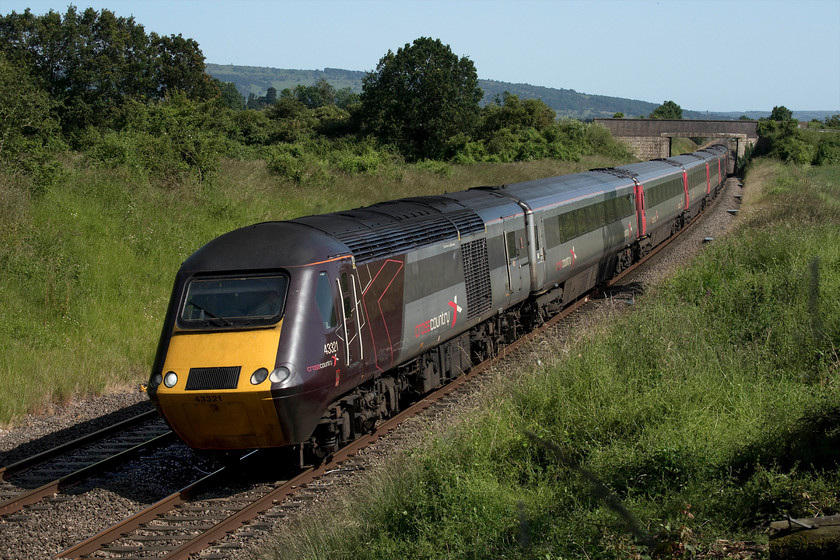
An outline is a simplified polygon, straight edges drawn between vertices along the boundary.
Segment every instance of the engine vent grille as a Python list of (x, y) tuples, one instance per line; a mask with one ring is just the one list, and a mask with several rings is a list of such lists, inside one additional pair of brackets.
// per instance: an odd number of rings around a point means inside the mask
[(492, 301), (486, 238), (482, 238), (462, 245), (462, 250), (467, 298), (467, 317), (472, 318), (478, 316), (490, 309)]
[(192, 368), (190, 369), (186, 386), (186, 390), (208, 390), (231, 389), (237, 388), (241, 366), (226, 367)]

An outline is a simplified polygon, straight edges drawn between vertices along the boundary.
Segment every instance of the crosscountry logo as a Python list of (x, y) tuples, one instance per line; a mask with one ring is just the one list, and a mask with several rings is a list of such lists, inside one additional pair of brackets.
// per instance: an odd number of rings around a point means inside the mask
[(415, 338), (418, 338), (448, 324), (450, 328), (454, 327), (457, 320), (458, 313), (464, 310), (457, 302), (457, 296), (447, 303), (452, 310), (446, 310), (431, 318), (415, 326)]

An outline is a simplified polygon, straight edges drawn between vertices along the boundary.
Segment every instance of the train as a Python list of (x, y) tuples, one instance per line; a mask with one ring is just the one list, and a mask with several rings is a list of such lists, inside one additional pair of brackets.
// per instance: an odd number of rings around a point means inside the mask
[(280, 448), (298, 451), (302, 462), (319, 461), (361, 434), (371, 432), (378, 420), (392, 416), (406, 403), (450, 381), (640, 259), (695, 218), (722, 188), (730, 160), (726, 145), (716, 145), (690, 154), (501, 186), (484, 186), (447, 194), (399, 199), (347, 211), (253, 224), (216, 237), (187, 258), (177, 272), (147, 390), (154, 407), (182, 440), (195, 449), (224, 451), (259, 448)]

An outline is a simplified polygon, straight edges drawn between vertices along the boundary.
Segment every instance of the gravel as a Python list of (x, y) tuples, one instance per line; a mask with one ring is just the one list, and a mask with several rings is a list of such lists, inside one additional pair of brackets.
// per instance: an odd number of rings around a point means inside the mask
[[(0, 559), (17, 560), (47, 558), (135, 512), (191, 481), (211, 466), (183, 445), (175, 444), (138, 459), (104, 477), (76, 487), (54, 499), (46, 500), (15, 515), (0, 519)], [(12, 429), (0, 430), (0, 465), (7, 464), (149, 409), (150, 405), (145, 394), (136, 388), (123, 388), (98, 397), (56, 407), (44, 414), (28, 416)], [(493, 377), (492, 373), (463, 392), (453, 402), (436, 407), (423, 418), (410, 421), (380, 441), (376, 447), (357, 455), (349, 469), (340, 472), (313, 496), (306, 496), (292, 505), (270, 510), (274, 531), (300, 516), (317, 516), (321, 507), (333, 502), (357, 480), (371, 475), (397, 449), (423, 441), (433, 431), (452, 425), (454, 418), (480, 405), (482, 386)], [(707, 238), (723, 236), (737, 219), (726, 210), (738, 208), (739, 180), (730, 177), (724, 191), (699, 222), (653, 259), (651, 263), (623, 280), (622, 287), (629, 297), (656, 284), (703, 250)], [(246, 540), (238, 534), (228, 537), (226, 543), (242, 547), (218, 549), (213, 557), (248, 558), (271, 542), (271, 531), (264, 531)], [(589, 322), (596, 323), (603, 318), (603, 313), (621, 312), (631, 307), (622, 303), (629, 300), (612, 296), (591, 302), (598, 309), (591, 319), (573, 318), (575, 330)], [(535, 343), (519, 358), (536, 363), (540, 359), (540, 343)], [(612, 294), (623, 292), (620, 286)]]

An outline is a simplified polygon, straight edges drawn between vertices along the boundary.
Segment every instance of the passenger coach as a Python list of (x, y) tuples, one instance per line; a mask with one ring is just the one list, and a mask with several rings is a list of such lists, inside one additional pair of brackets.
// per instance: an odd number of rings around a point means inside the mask
[(304, 460), (319, 459), (399, 410), (405, 399), (421, 395), (452, 379), (640, 258), (691, 220), (719, 190), (727, 168), (727, 148), (716, 147), (683, 156), (497, 187), (481, 187), (446, 195), (401, 199), (354, 210), (245, 227), (213, 239), (184, 262), (176, 277), (148, 389), (151, 400), (172, 428), (190, 446), (205, 449), (236, 449), (295, 446)]

